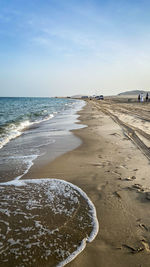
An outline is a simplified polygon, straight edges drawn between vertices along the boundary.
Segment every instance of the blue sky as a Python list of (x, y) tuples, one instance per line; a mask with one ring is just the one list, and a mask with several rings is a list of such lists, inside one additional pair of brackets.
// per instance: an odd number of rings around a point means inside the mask
[(53, 96), (57, 95), (61, 96), (79, 94), (91, 94), (98, 93), (106, 95), (116, 94), (122, 91), (136, 89), (145, 89), (149, 90), (150, 82), (150, 74), (149, 76), (150, 65), (150, 1), (111, 0), (107, 1), (89, 0), (34, 0), (30, 1), (20, 0), (0, 0), (0, 96)]

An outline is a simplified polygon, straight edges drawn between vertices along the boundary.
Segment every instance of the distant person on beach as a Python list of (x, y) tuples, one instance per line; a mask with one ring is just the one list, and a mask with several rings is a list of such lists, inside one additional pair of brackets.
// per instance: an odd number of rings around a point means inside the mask
[(144, 100), (142, 92), (140, 96), (140, 101), (143, 102)]
[(147, 92), (146, 97), (146, 102), (148, 102), (149, 96)]
[(138, 96), (138, 102), (140, 102), (140, 93)]

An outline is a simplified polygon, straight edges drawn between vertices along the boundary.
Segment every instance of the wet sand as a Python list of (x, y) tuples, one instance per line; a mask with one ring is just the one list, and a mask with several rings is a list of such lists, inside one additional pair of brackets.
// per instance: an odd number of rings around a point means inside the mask
[(86, 106), (80, 113), (80, 122), (88, 127), (78, 130), (74, 130), (73, 133), (82, 140), (82, 144), (77, 148), (57, 158), (51, 162), (44, 164), (36, 171), (36, 168), (31, 168), (30, 172), (23, 178), (45, 178), (47, 177), (65, 180), (74, 184), (81, 188), (88, 196), (96, 207), (99, 224), (99, 232), (94, 241), (88, 244), (84, 251), (74, 260), (66, 266), (74, 267), (78, 266), (87, 267), (95, 266), (100, 267), (117, 267), (150, 266), (150, 182), (149, 175), (150, 171), (149, 158), (149, 149), (148, 145), (150, 133), (148, 128), (149, 118), (150, 104), (132, 103), (119, 103), (109, 100), (107, 101), (88, 101)]
[(5, 267), (14, 266), (18, 267), (22, 266), (48, 266), (50, 267), (57, 266), (61, 267), (65, 265), (77, 256), (85, 247), (87, 242), (92, 242), (98, 231), (98, 221), (97, 223), (95, 208), (87, 196), (82, 190), (70, 183), (56, 179), (28, 179), (26, 180), (12, 181), (1, 185), (1, 190), (0, 201), (2, 208), (0, 208), (0, 266)]

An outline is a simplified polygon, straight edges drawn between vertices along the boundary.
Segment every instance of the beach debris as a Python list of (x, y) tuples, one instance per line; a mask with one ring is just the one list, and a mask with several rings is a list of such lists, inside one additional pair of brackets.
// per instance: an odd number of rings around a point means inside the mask
[(129, 177), (125, 178), (124, 180), (128, 181), (132, 181), (133, 180)]
[(144, 250), (145, 248), (142, 246), (141, 246), (137, 248), (132, 247), (134, 246), (130, 246), (126, 244), (121, 245), (125, 248), (129, 249), (132, 254), (135, 254), (140, 252)]
[(121, 196), (119, 192), (117, 191), (115, 191), (114, 194), (116, 197), (121, 198)]
[(146, 231), (150, 231), (149, 230), (144, 224), (140, 223), (139, 226), (140, 227), (143, 229), (143, 227)]
[(120, 136), (120, 134), (119, 134), (115, 132), (116, 133), (112, 133), (109, 135), (116, 136)]
[(97, 167), (101, 167), (103, 165), (100, 163), (92, 163), (93, 166)]
[(113, 171), (110, 173), (117, 175), (121, 176), (120, 175), (122, 174), (117, 172), (117, 171)]
[(139, 184), (135, 184), (130, 187), (129, 186), (127, 187), (125, 188), (129, 190), (134, 190), (138, 192), (144, 192), (145, 191), (143, 187), (142, 189), (142, 186)]
[(127, 181), (132, 181), (136, 179), (136, 176), (131, 176), (133, 177), (128, 177), (124, 179)]
[(139, 184), (135, 184), (132, 186), (134, 189), (143, 190), (141, 185)]
[(150, 246), (148, 242), (146, 242), (143, 238), (142, 243), (143, 244), (146, 251), (149, 252), (150, 252)]
[(124, 163), (123, 165), (118, 166), (121, 168), (127, 169), (127, 167)]

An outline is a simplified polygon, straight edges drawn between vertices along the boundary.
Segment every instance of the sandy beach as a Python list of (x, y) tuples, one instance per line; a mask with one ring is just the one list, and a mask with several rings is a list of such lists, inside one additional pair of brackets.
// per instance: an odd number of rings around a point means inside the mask
[(80, 113), (80, 123), (88, 126), (85, 128), (73, 131), (76, 137), (81, 139), (82, 143), (79, 147), (72, 151), (68, 152), (45, 165), (41, 166), (40, 170), (36, 171), (36, 168), (32, 168), (28, 174), (23, 178), (44, 178), (49, 177), (59, 179), (63, 179), (76, 185), (82, 189), (92, 201), (96, 208), (99, 225), (99, 232), (94, 241), (88, 244), (85, 250), (74, 260), (67, 265), (71, 267), (80, 266), (84, 267), (99, 266), (104, 267), (115, 266), (133, 266), (150, 266), (150, 211), (149, 207), (150, 203), (150, 190), (149, 171), (150, 173), (148, 140), (150, 131), (148, 113), (150, 109), (149, 104), (131, 103), (118, 103), (109, 100), (100, 102), (90, 100)]
[(0, 84), (0, 267), (150, 267), (150, 73), (150, 47), (149, 42), (150, 14), (150, 1), (92, 1), (68, 0), (36, 1), (14, 0), (12, 1), (0, 1), (0, 65), (1, 69)]
[[(80, 127), (75, 127), (71, 134), (64, 135), (56, 145), (47, 146), (45, 153), (36, 159), (29, 171), (19, 180), (15, 180), (2, 186), (1, 202), (2, 206), (2, 215), (1, 219), (2, 229), (1, 237), (3, 238), (5, 251), (2, 255), (3, 266), (10, 266), (11, 260), (14, 266), (44, 266), (54, 266), (76, 250), (75, 258), (68, 260), (67, 266), (74, 267), (80, 266), (85, 267), (127, 267), (150, 267), (150, 182), (149, 177), (150, 167), (149, 163), (150, 157), (150, 134), (149, 117), (150, 107), (149, 103), (137, 103), (135, 99), (131, 102), (126, 99), (108, 99), (103, 101), (87, 100), (83, 109), (79, 111), (78, 123)], [(96, 207), (97, 220), (95, 214)]]

